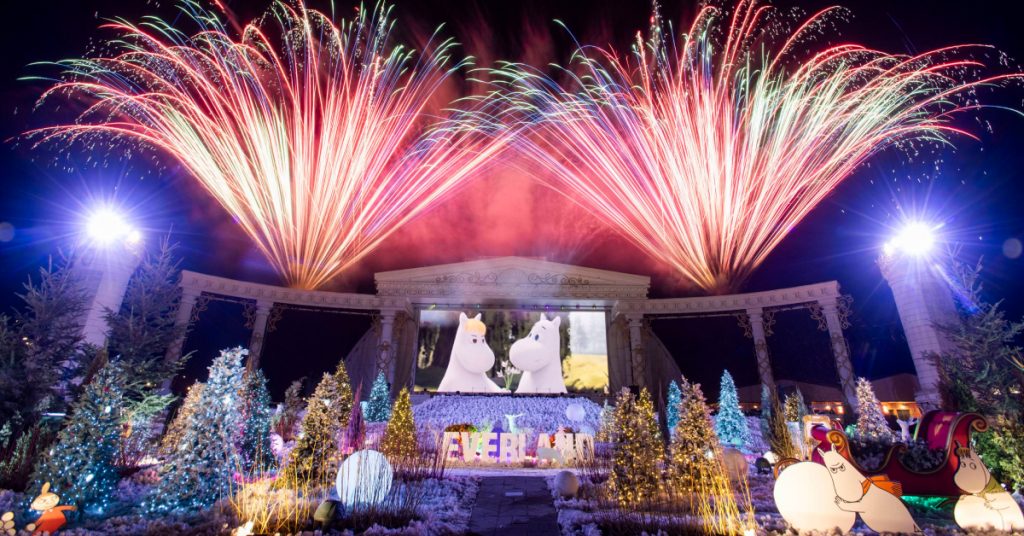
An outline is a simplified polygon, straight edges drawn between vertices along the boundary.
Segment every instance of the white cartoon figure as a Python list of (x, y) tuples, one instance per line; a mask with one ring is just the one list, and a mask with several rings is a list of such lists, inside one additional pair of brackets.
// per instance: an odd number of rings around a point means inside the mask
[(487, 377), (486, 373), (494, 366), (495, 356), (485, 340), (486, 328), (479, 313), (471, 319), (461, 312), (458, 326), (447, 370), (438, 388), (438, 392), (458, 392), (497, 393), (505, 391)]
[(965, 494), (960, 496), (954, 508), (954, 519), (961, 528), (971, 530), (994, 529), (1004, 531), (1024, 531), (1024, 515), (1019, 506), (1008, 492), (1002, 489), (998, 482), (992, 478), (987, 468), (972, 447), (965, 448), (957, 440), (955, 453), (960, 461), (954, 476), (954, 482)]
[(842, 510), (857, 513), (868, 527), (877, 532), (906, 533), (917, 533), (921, 532), (905, 505), (899, 497), (902, 493), (901, 485), (882, 476), (866, 477), (851, 463), (835, 450), (824, 451), (816, 449), (830, 473), (835, 493), (835, 504)]
[(516, 341), (509, 350), (509, 357), (512, 364), (523, 372), (516, 393), (566, 393), (560, 358), (560, 316), (549, 321), (542, 312), (539, 322), (535, 323), (527, 337)]
[(775, 503), (781, 515), (792, 528), (801, 533), (814, 531), (822, 533), (834, 533), (837, 529), (841, 533), (849, 533), (856, 520), (856, 513), (842, 509), (837, 505), (833, 483), (829, 469), (819, 463), (807, 461), (797, 463), (784, 467), (778, 475), (773, 492)]

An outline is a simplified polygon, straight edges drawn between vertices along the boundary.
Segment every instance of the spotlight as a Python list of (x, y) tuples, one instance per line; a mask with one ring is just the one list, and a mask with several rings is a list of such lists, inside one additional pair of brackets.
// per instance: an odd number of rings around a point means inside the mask
[(128, 245), (136, 245), (142, 241), (142, 233), (137, 229), (133, 228), (121, 214), (108, 207), (102, 207), (92, 212), (87, 219), (85, 230), (90, 241), (97, 245), (108, 246), (118, 242), (122, 242)]
[(891, 256), (899, 252), (918, 257), (926, 255), (931, 251), (935, 244), (936, 239), (935, 234), (936, 226), (930, 226), (921, 222), (912, 222), (905, 225), (899, 233), (883, 246), (884, 255)]

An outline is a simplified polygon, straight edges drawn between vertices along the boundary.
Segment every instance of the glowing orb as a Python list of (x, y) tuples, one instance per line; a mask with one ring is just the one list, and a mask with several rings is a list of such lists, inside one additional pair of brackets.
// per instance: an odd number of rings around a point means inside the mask
[(391, 489), (393, 477), (393, 471), (391, 465), (382, 453), (372, 450), (360, 450), (349, 456), (340, 466), (336, 480), (336, 488), (340, 502), (347, 509), (357, 505), (370, 504), (380, 504)]
[(572, 403), (567, 406), (565, 412), (566, 417), (571, 421), (576, 422), (582, 421), (585, 417), (585, 410), (580, 404), (576, 403)]

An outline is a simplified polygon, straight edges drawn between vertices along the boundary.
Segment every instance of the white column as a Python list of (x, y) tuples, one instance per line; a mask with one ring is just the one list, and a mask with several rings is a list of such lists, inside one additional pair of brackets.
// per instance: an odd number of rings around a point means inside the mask
[(167, 359), (175, 360), (181, 357), (183, 345), (187, 336), (194, 307), (201, 292), (195, 288), (184, 287), (175, 319), (175, 328), (179, 330), (179, 335), (169, 346), (166, 355)]
[(258, 299), (256, 303), (255, 315), (253, 319), (253, 323), (252, 332), (248, 348), (249, 352), (247, 363), (247, 369), (252, 370), (259, 368), (262, 349), (269, 315), (274, 302)]
[(842, 331), (843, 327), (839, 314), (837, 298), (818, 300), (823, 312), (830, 338), (835, 362), (842, 390), (847, 402), (853, 410), (857, 410), (857, 402), (855, 386), (854, 373), (849, 353), (849, 347)]
[(940, 273), (941, 268), (925, 258), (898, 255), (894, 256), (883, 256), (879, 261), (882, 273), (891, 288), (916, 371), (920, 389), (917, 394), (917, 402), (925, 409), (938, 408), (941, 404), (941, 397), (938, 390), (939, 378), (934, 356), (952, 352), (955, 348), (945, 335), (936, 329), (936, 325), (952, 325), (959, 322), (951, 292)]
[(387, 377), (389, 382), (393, 382), (394, 376), (393, 342), (392, 340), (393, 328), (395, 320), (395, 310), (382, 310), (380, 320), (380, 337), (378, 343), (378, 349), (377, 368), (379, 372), (383, 371)]
[(140, 252), (133, 247), (114, 245), (111, 250), (97, 249), (85, 253), (76, 266), (81, 278), (80, 283), (89, 294), (88, 308), (82, 326), (82, 333), (85, 342), (98, 346), (105, 346), (109, 328), (106, 321), (107, 309), (116, 312), (120, 310), (129, 281), (140, 261)]
[(631, 362), (632, 384), (642, 388), (646, 383), (646, 371), (644, 350), (642, 336), (642, 328), (643, 314), (627, 314), (626, 317), (628, 323), (630, 344)]
[(776, 387), (771, 366), (764, 324), (764, 316), (762, 308), (751, 308), (746, 310), (750, 322), (751, 334), (754, 344), (760, 382), (767, 386), (770, 391), (774, 392)]

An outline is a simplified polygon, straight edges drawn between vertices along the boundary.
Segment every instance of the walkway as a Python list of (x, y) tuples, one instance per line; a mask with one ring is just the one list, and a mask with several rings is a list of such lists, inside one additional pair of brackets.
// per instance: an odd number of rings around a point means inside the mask
[(470, 518), (469, 529), (470, 534), (482, 536), (517, 536), (527, 534), (531, 536), (558, 536), (559, 532), (556, 513), (551, 494), (543, 477), (515, 476), (482, 477), (476, 502)]

